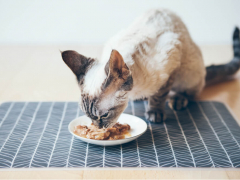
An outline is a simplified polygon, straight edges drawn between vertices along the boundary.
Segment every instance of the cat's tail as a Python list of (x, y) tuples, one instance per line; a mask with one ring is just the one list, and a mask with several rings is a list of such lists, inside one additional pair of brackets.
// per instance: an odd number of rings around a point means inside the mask
[(240, 68), (240, 34), (239, 29), (240, 28), (236, 27), (233, 34), (233, 46), (234, 56), (232, 60), (229, 63), (220, 65), (213, 65), (206, 67), (207, 74), (206, 77), (206, 85), (208, 85), (216, 83), (227, 79), (236, 73)]

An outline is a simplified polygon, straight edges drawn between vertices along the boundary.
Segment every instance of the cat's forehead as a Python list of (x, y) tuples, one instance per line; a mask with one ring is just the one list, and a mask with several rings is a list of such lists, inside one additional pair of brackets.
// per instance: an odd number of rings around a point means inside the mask
[(105, 71), (105, 66), (107, 65), (99, 64), (94, 64), (87, 72), (84, 78), (84, 82), (82, 86), (80, 87), (81, 89), (82, 96), (85, 96), (87, 99), (92, 100), (97, 100), (101, 105), (106, 106), (105, 107), (114, 105), (115, 101), (115, 98), (121, 95), (124, 91), (119, 89), (122, 83), (122, 79), (116, 79), (110, 75), (109, 78), (107, 75)]
[[(90, 68), (86, 74), (84, 78), (84, 82), (82, 86), (80, 86), (81, 90), (81, 96), (80, 101), (84, 100), (87, 104), (87, 106), (91, 104), (89, 103), (92, 102), (98, 103), (94, 105), (96, 105), (102, 109), (108, 110), (107, 109), (115, 106), (116, 104), (116, 96), (119, 96), (119, 92), (117, 90), (115, 93), (116, 88), (110, 86), (109, 88), (105, 88), (104, 85), (106, 82), (107, 77), (104, 66), (101, 64), (96, 64)], [(110, 89), (115, 89), (112, 92), (109, 92)]]
[(83, 88), (82, 90), (84, 94), (87, 94), (92, 97), (95, 97), (100, 95), (102, 91), (102, 86), (105, 81), (107, 77), (107, 76), (104, 69), (105, 65), (103, 64), (97, 63), (99, 64), (94, 64), (87, 72), (84, 78), (84, 83), (82, 87)]

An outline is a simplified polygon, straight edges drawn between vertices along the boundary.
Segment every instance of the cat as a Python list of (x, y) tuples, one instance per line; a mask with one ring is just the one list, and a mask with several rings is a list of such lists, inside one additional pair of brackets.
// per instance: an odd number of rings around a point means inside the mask
[(150, 121), (156, 123), (161, 122), (166, 119), (164, 111), (165, 103), (170, 91), (174, 91), (176, 94), (170, 97), (168, 103), (169, 107), (175, 110), (180, 110), (186, 107), (189, 99), (196, 97), (206, 85), (217, 82), (236, 73), (240, 67), (240, 49), (239, 30), (236, 26), (233, 37), (234, 58), (227, 64), (216, 66), (213, 65), (205, 68), (201, 52), (198, 46), (193, 42), (185, 25), (179, 17), (171, 11), (164, 9), (153, 9), (148, 11), (140, 17), (129, 27), (110, 39), (106, 44), (100, 60), (86, 57), (74, 51), (70, 50), (62, 52), (62, 59), (73, 72), (76, 75), (81, 94), (79, 104), (83, 112), (92, 119), (93, 124), (99, 128), (105, 128), (112, 127), (116, 122), (121, 113), (126, 109), (129, 99), (134, 99), (148, 98), (148, 107), (146, 113), (146, 118)]

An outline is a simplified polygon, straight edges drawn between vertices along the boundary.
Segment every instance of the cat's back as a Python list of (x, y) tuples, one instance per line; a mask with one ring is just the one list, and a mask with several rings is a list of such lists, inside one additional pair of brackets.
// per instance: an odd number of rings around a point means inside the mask
[(176, 32), (182, 31), (185, 26), (181, 19), (173, 12), (167, 9), (159, 8), (157, 9), (151, 9), (147, 11), (141, 16), (135, 20), (135, 21), (128, 29), (130, 33), (135, 31), (135, 33), (139, 31), (143, 34), (148, 34), (154, 38), (155, 35), (155, 37), (161, 35), (161, 33), (168, 31)]
[[(143, 96), (147, 97), (147, 96), (155, 93), (167, 80), (175, 69), (180, 69), (178, 75), (179, 82), (185, 81), (188, 76), (192, 77), (197, 84), (204, 76), (204, 67), (200, 50), (199, 49), (192, 40), (186, 27), (181, 18), (171, 11), (166, 9), (151, 9), (138, 18), (126, 29), (122, 31), (110, 39), (106, 44), (100, 61), (106, 63), (109, 59), (112, 49), (118, 50), (122, 56), (125, 62), (131, 70), (135, 84), (132, 91), (134, 95), (131, 95), (132, 98), (137, 98)], [(188, 70), (190, 66), (192, 70)]]
[[(176, 14), (171, 11), (166, 9), (159, 8), (157, 9), (151, 9), (146, 12), (141, 16), (136, 19), (128, 28), (123, 30), (111, 38), (105, 45), (102, 57), (103, 62), (108, 60), (111, 50), (114, 49), (118, 50), (122, 55), (126, 62), (132, 64), (128, 61), (131, 61), (131, 58), (128, 58), (130, 54), (133, 54), (140, 48), (138, 47), (143, 45), (146, 51), (153, 49), (156, 45), (160, 36), (167, 32), (171, 32), (177, 35), (180, 40), (182, 35), (186, 35), (188, 32), (184, 24), (181, 20)], [(151, 53), (150, 51), (147, 53)]]

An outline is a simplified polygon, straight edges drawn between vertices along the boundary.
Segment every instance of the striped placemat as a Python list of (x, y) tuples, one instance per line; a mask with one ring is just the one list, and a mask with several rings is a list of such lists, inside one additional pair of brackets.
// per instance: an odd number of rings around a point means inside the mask
[[(0, 104), (0, 168), (7, 168), (58, 167), (145, 167), (235, 167), (240, 167), (240, 127), (223, 103), (208, 101), (210, 102), (191, 102), (186, 110), (174, 112), (166, 106), (167, 120), (161, 124), (155, 124), (147, 122), (148, 126), (146, 133), (137, 139), (129, 143), (110, 147), (108, 146), (104, 147), (85, 143), (73, 137), (68, 131), (67, 127), (70, 121), (84, 114), (79, 110), (77, 102), (8, 102)], [(145, 120), (144, 114), (145, 110), (146, 102), (142, 101), (137, 101), (133, 103), (130, 102), (125, 113), (133, 114)]]

